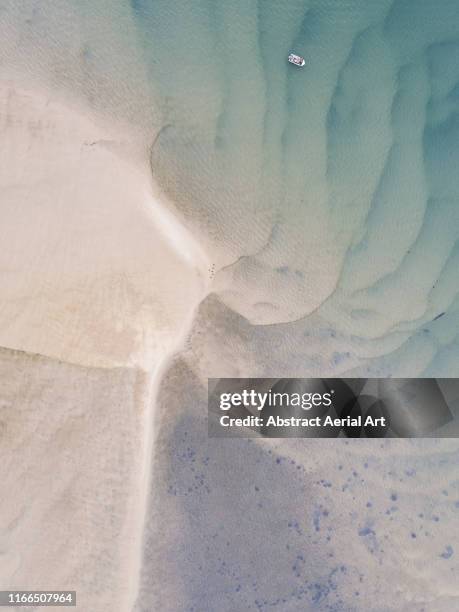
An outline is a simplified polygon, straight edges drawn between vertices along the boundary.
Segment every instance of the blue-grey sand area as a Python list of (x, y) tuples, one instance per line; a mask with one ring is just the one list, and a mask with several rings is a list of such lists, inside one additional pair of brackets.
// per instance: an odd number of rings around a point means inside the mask
[[(455, 0), (23, 0), (0, 0), (0, 478), (7, 490), (0, 504), (0, 589), (74, 589), (82, 612), (390, 612), (451, 612), (459, 609), (459, 444), (456, 439), (374, 440), (211, 439), (207, 432), (207, 378), (226, 377), (458, 377), (459, 367), (459, 2)], [(304, 58), (304, 67), (286, 61), (291, 51)]]

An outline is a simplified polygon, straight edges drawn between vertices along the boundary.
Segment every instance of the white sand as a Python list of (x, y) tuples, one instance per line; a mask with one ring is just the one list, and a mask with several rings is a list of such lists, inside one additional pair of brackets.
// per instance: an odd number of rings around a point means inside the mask
[(150, 369), (155, 360), (169, 350), (190, 307), (202, 293), (203, 286), (198, 267), (205, 268), (205, 259), (191, 239), (153, 197), (147, 151), (143, 160), (125, 158), (119, 151), (129, 151), (129, 133), (118, 133), (96, 124), (81, 110), (70, 109), (44, 92), (18, 90), (12, 81), (0, 82), (0, 188), (2, 195), (0, 226), (2, 285), (0, 316), (0, 346), (41, 354), (84, 365), (104, 366), (135, 365)]
[(0, 374), (2, 382), (0, 391), (1, 445), (0, 477), (4, 490), (0, 513), (0, 520), (4, 530), (1, 541), (0, 584), (3, 589), (77, 589), (78, 610), (104, 612), (129, 609), (136, 577), (132, 570), (138, 551), (140, 532), (139, 515), (144, 447), (144, 408), (147, 399), (148, 377), (131, 369), (99, 369), (70, 365), (45, 358), (1, 349), (0, 354)]
[(135, 596), (149, 471), (147, 459), (151, 450), (151, 398), (155, 392), (155, 372), (187, 327), (189, 313), (204, 291), (205, 256), (187, 233), (153, 195), (147, 150), (133, 153), (132, 133), (109, 129), (93, 119), (83, 107), (71, 106), (41, 90), (25, 90), (10, 80), (0, 82), (0, 194), (1, 277), (0, 316), (0, 348), (0, 391), (1, 479), (7, 492), (0, 508), (0, 523), (6, 527), (0, 558), (0, 584), (2, 588), (77, 589), (80, 610), (99, 611), (128, 610)]

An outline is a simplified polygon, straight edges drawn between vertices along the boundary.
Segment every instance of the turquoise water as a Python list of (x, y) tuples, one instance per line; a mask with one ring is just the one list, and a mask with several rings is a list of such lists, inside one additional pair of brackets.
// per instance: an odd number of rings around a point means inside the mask
[[(372, 374), (420, 373), (457, 375), (458, 285), (459, 186), (455, 172), (458, 162), (459, 9), (456, 2), (319, 2), (208, 2), (188, 3), (136, 2), (133, 7), (149, 75), (159, 101), (164, 127), (153, 147), (151, 168), (191, 228), (201, 236), (219, 269), (214, 287), (226, 305), (257, 325), (304, 319), (306, 328), (311, 314), (337, 333), (348, 350), (336, 349), (333, 353), (351, 353), (339, 367), (353, 369), (363, 357), (370, 360)], [(306, 57), (306, 66), (300, 70), (285, 62), (290, 49)], [(371, 359), (388, 351), (391, 358)]]

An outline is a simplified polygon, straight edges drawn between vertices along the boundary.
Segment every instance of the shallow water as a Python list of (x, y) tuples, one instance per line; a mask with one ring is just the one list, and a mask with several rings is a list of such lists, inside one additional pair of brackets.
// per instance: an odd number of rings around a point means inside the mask
[[(212, 288), (226, 305), (255, 324), (273, 324), (302, 319), (306, 330), (314, 313), (314, 331), (332, 329), (338, 339), (329, 350), (324, 343), (321, 352), (342, 353), (339, 344), (345, 344), (348, 355), (329, 367), (340, 372), (368, 372), (372, 375), (453, 375), (457, 373), (458, 281), (459, 185), (454, 177), (458, 159), (457, 85), (459, 77), (458, 3), (360, 2), (328, 2), (198, 3), (192, 5), (142, 2), (135, 5), (136, 20), (165, 125), (152, 150), (152, 172), (185, 219), (207, 247), (218, 271)], [(306, 56), (306, 66), (300, 70), (285, 62), (290, 49)], [(296, 343), (298, 324), (294, 324), (291, 341)]]
[[(128, 123), (132, 128), (132, 147), (149, 153), (153, 179), (162, 198), (204, 247), (209, 257), (209, 294), (200, 305), (181, 353), (167, 370), (155, 406), (155, 439), (137, 610), (182, 612), (281, 610), (448, 612), (458, 608), (457, 572), (458, 454), (456, 441), (283, 441), (209, 440), (206, 435), (206, 377), (233, 376), (457, 376), (459, 371), (459, 173), (459, 3), (455, 0), (386, 1), (330, 0), (304, 1), (146, 0), (102, 2), (3, 2), (0, 15), (4, 65), (17, 79), (35, 79), (107, 121)], [(285, 61), (290, 50), (305, 56), (307, 65), (299, 70)]]

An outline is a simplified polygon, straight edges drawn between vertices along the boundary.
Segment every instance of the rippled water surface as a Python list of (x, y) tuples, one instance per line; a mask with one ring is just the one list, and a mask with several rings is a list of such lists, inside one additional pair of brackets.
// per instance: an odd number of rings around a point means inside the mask
[[(459, 10), (456, 2), (222, 2), (176, 3), (135, 2), (134, 17), (164, 125), (152, 149), (152, 171), (190, 227), (200, 235), (215, 262), (217, 272), (213, 288), (225, 305), (253, 324), (277, 324), (297, 321), (288, 327), (252, 330), (253, 337), (266, 336), (268, 343), (279, 328), (295, 347), (282, 359), (286, 369), (304, 372), (355, 372), (376, 375), (456, 375), (458, 370), (458, 185), (455, 169), (458, 163)], [(290, 49), (306, 57), (306, 66), (300, 70), (285, 61)], [(297, 366), (293, 365), (301, 352), (308, 353)]]

